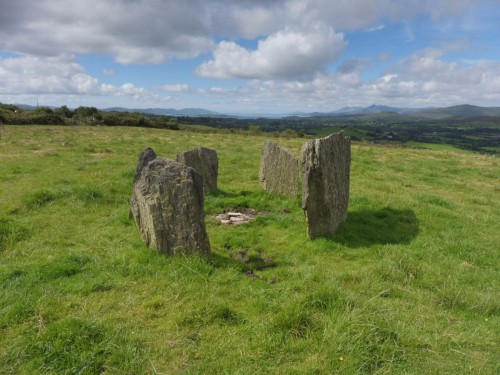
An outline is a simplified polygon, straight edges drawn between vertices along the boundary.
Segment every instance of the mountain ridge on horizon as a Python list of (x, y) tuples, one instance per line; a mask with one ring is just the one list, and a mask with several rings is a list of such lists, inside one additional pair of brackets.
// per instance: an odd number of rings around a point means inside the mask
[(431, 119), (441, 119), (451, 117), (476, 117), (489, 116), (496, 117), (500, 116), (500, 107), (484, 107), (467, 104), (458, 105), (446, 107), (430, 107), (418, 108), (394, 107), (383, 105), (376, 105), (374, 104), (366, 107), (344, 107), (338, 110), (329, 112), (310, 112), (312, 113), (297, 112), (293, 115), (306, 117), (349, 116), (355, 116), (372, 115), (380, 113), (391, 113), (414, 117), (421, 117)]
[[(346, 106), (334, 111), (320, 112), (297, 112), (271, 115), (267, 115), (256, 113), (250, 116), (250, 114), (243, 114), (218, 112), (201, 108), (184, 108), (180, 109), (170, 108), (134, 108), (116, 107), (102, 108), (101, 111), (106, 112), (136, 112), (144, 114), (172, 116), (179, 116), (244, 117), (290, 117), (297, 116), (304, 117), (353, 116), (372, 115), (380, 113), (392, 113), (415, 117), (422, 117), (430, 119), (441, 119), (451, 117), (472, 117), (491, 116), (495, 117), (500, 116), (500, 107), (485, 107), (467, 104), (444, 107), (425, 107), (421, 108), (399, 107), (373, 104), (367, 107), (355, 106)], [(13, 104), (21, 108), (31, 110), (36, 108), (36, 106), (21, 104)], [(48, 106), (54, 109), (58, 107)]]

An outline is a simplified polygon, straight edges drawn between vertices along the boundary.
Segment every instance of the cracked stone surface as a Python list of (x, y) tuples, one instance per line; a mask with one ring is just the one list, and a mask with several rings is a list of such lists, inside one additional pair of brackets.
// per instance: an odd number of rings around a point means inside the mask
[(194, 169), (170, 159), (162, 158), (157, 158), (148, 163), (142, 170), (140, 177), (134, 185), (131, 203), (131, 212), (147, 246), (169, 255), (182, 254), (210, 254), (210, 246), (204, 220), (204, 199), (202, 178)]
[(298, 197), (298, 181), (299, 173), (298, 158), (285, 148), (278, 145), (266, 139), (264, 144), (261, 156), (259, 175), (260, 184), (263, 189), (272, 194), (279, 194), (294, 198)]
[(305, 211), (307, 218), (308, 234), (310, 238), (333, 235), (342, 221), (347, 220), (349, 194), (351, 151), (351, 140), (342, 132), (323, 138), (310, 141), (303, 146), (302, 153), (302, 206)]

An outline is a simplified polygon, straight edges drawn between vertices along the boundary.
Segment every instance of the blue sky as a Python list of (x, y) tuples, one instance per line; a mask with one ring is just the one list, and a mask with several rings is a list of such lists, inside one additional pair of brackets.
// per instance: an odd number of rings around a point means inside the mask
[(485, 106), (500, 106), (500, 0), (181, 0), (68, 0), (63, 2), (55, 0), (0, 0), (0, 102), (52, 105), (142, 108), (178, 108), (199, 107), (219, 112), (269, 114), (302, 111), (331, 111), (347, 106), (364, 106), (375, 104), (410, 107), (448, 106), (466, 103)]

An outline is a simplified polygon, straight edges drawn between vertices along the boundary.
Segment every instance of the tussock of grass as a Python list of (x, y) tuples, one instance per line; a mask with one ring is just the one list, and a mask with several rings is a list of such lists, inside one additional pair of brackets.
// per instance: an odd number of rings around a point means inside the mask
[[(498, 373), (499, 306), (499, 238), (500, 204), (498, 200), (499, 159), (466, 153), (353, 144), (349, 216), (333, 237), (308, 240), (300, 200), (269, 195), (259, 188), (258, 169), (264, 136), (225, 135), (133, 128), (11, 126), (2, 138), (0, 172), (0, 373), (69, 373), (276, 374)], [(179, 152), (203, 145), (219, 152), (219, 191), (205, 198), (206, 222), (212, 249), (212, 257), (166, 257), (145, 247), (133, 220), (129, 216), (129, 202), (137, 157), (149, 145), (160, 155), (172, 158)], [(221, 212), (246, 210), (258, 216), (247, 225), (224, 226), (213, 218)], [(303, 140), (289, 138), (275, 140), (299, 155)]]
[(0, 251), (5, 250), (8, 246), (12, 246), (16, 243), (23, 240), (27, 239), (29, 235), (29, 231), (25, 228), (15, 223), (10, 219), (0, 217)]
[(144, 366), (141, 350), (133, 343), (120, 333), (113, 331), (99, 323), (72, 318), (66, 318), (49, 324), (39, 332), (32, 330), (25, 331), (23, 339), (10, 348), (4, 364), (4, 369), (16, 369), (22, 371), (37, 373), (78, 373), (82, 374), (113, 373), (136, 373), (142, 370)]

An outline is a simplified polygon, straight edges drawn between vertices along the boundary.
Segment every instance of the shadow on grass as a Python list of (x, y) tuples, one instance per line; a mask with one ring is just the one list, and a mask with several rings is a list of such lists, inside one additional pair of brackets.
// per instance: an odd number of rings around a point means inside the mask
[(407, 244), (417, 237), (419, 230), (419, 222), (413, 210), (400, 210), (386, 207), (378, 210), (362, 210), (353, 212), (349, 212), (348, 219), (340, 225), (335, 235), (330, 238), (333, 241), (353, 248), (362, 247), (366, 247), (377, 244)]
[(263, 252), (258, 252), (252, 251), (247, 248), (241, 250), (230, 252), (225, 256), (214, 253), (211, 254), (211, 261), (214, 266), (219, 268), (228, 267), (234, 267), (239, 269), (243, 272), (252, 271), (262, 271), (269, 268), (273, 268), (277, 266), (275, 262)]
[(237, 193), (226, 191), (228, 190), (217, 189), (216, 191), (209, 193), (209, 196), (211, 196), (219, 198), (234, 198), (242, 195)]

